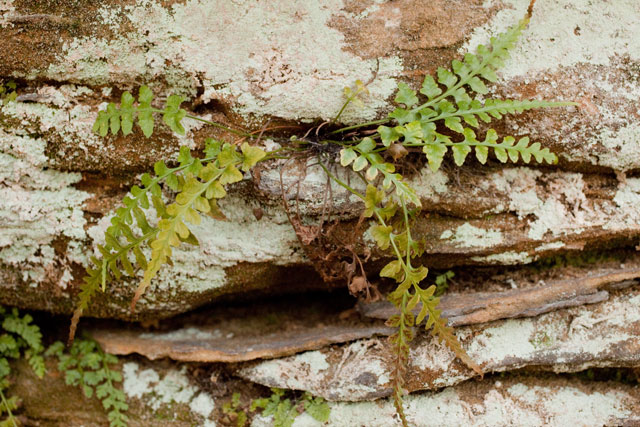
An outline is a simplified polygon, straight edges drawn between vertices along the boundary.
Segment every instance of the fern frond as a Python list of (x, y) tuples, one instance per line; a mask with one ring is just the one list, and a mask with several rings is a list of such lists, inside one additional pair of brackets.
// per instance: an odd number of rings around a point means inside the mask
[(58, 359), (58, 370), (65, 374), (65, 380), (66, 384), (80, 387), (87, 398), (95, 396), (101, 400), (103, 407), (107, 412), (110, 427), (126, 427), (128, 418), (125, 413), (128, 409), (125, 394), (113, 384), (122, 381), (121, 373), (113, 369), (112, 365), (117, 365), (118, 361), (116, 356), (105, 353), (94, 340), (75, 340), (66, 353), (64, 351), (64, 345), (59, 342), (52, 344), (47, 351), (46, 355), (55, 355)]
[(38, 326), (30, 323), (34, 320), (28, 313), (21, 317), (20, 316), (17, 308), (13, 308), (11, 314), (6, 316), (3, 321), (2, 326), (5, 331), (12, 333), (24, 341), (29, 349), (36, 353), (40, 353), (43, 349), (41, 339), (42, 341), (42, 335)]
[[(497, 79), (494, 73), (508, 56), (508, 50), (512, 47), (527, 23), (525, 19), (502, 35), (491, 39), (490, 48), (480, 45), (477, 55), (465, 54), (464, 61), (452, 60), (452, 72), (440, 67), (437, 71), (437, 80), (430, 76), (425, 77), (420, 92), (428, 100), (418, 106), (419, 98), (417, 93), (404, 83), (399, 83), (395, 101), (407, 108), (398, 108), (388, 115), (390, 119), (395, 119), (399, 125), (394, 127), (379, 126), (375, 138), (379, 137), (384, 148), (378, 149), (375, 145), (371, 150), (377, 153), (388, 149), (395, 141), (406, 147), (422, 147), (432, 170), (438, 170), (445, 154), (451, 149), (456, 164), (461, 165), (474, 147), (478, 161), (485, 164), (489, 150), (493, 150), (501, 162), (522, 160), (527, 164), (532, 157), (538, 162), (556, 163), (557, 157), (536, 143), (529, 145), (529, 138), (521, 138), (516, 145), (513, 137), (507, 135), (499, 145), (495, 131), (489, 129), (485, 141), (477, 141), (474, 131), (464, 126), (479, 127), (480, 121), (488, 123), (507, 114), (517, 114), (529, 109), (577, 105), (573, 102), (553, 102), (533, 100), (511, 100), (491, 99), (483, 100), (472, 98), (468, 91), (483, 95), (489, 92), (481, 79), (493, 82)], [(464, 140), (457, 142), (436, 131), (436, 123), (441, 123), (449, 129), (464, 136)]]
[(539, 163), (545, 162), (549, 164), (557, 164), (557, 156), (547, 148), (542, 148), (539, 142), (531, 144), (528, 137), (520, 138), (516, 144), (515, 138), (508, 136), (503, 138), (499, 144), (497, 133), (492, 128), (487, 133), (483, 142), (476, 138), (475, 132), (467, 127), (463, 129), (464, 140), (459, 142), (453, 142), (448, 136), (440, 134), (434, 131), (425, 142), (407, 145), (414, 147), (422, 146), (430, 167), (434, 172), (438, 170), (448, 149), (451, 148), (456, 165), (461, 166), (470, 152), (475, 149), (476, 157), (480, 163), (485, 164), (491, 149), (495, 154), (497, 159), (504, 163), (508, 161), (517, 162), (520, 158), (528, 164), (532, 157)]
[[(452, 61), (452, 72), (443, 68), (437, 69), (438, 83), (431, 76), (427, 76), (424, 81), (420, 92), (428, 97), (428, 101), (410, 110), (415, 113), (425, 108), (433, 106), (448, 97), (452, 97), (458, 102), (471, 100), (464, 89), (466, 85), (473, 91), (484, 95), (488, 92), (480, 77), (494, 83), (497, 79), (495, 71), (503, 65), (505, 60), (509, 58), (509, 51), (515, 44), (521, 33), (528, 24), (528, 20), (525, 19), (505, 32), (496, 37), (492, 37), (490, 41), (490, 48), (480, 44), (477, 49), (477, 56), (467, 52), (463, 61), (456, 60)], [(446, 90), (442, 91), (438, 85), (446, 86)]]
[(391, 300), (399, 309), (399, 314), (391, 317), (387, 323), (388, 326), (396, 328), (396, 332), (390, 336), (389, 340), (392, 345), (395, 358), (393, 367), (392, 378), (394, 405), (403, 427), (408, 427), (408, 422), (404, 413), (403, 402), (404, 396), (407, 392), (404, 387), (404, 378), (409, 357), (409, 343), (413, 340), (414, 336), (412, 328), (415, 322), (413, 314), (407, 306), (409, 298), (409, 292), (405, 291), (399, 299)]
[[(97, 246), (103, 258), (91, 258), (92, 265), (87, 268), (85, 277), (79, 293), (69, 332), (69, 344), (73, 341), (79, 320), (98, 290), (105, 290), (107, 283), (125, 276), (134, 277), (137, 267), (147, 270), (149, 261), (142, 251), (143, 246), (155, 240), (161, 228), (152, 226), (146, 212), (153, 208), (160, 219), (169, 218), (166, 206), (162, 198), (161, 183), (165, 184), (174, 191), (180, 191), (185, 183), (181, 173), (197, 173), (203, 168), (202, 163), (214, 160), (220, 152), (221, 143), (208, 138), (206, 142), (206, 158), (202, 159), (192, 158), (188, 147), (182, 147), (177, 158), (178, 166), (169, 169), (163, 161), (155, 162), (153, 175), (146, 173), (141, 176), (141, 187), (134, 185), (123, 201), (123, 205), (117, 209), (105, 234), (105, 244)], [(254, 150), (252, 156), (242, 156), (240, 161), (253, 161), (256, 155)], [(197, 240), (192, 235), (180, 241), (197, 244)], [(243, 146), (247, 153), (252, 152), (251, 148)], [(133, 230), (134, 224), (142, 233)], [(135, 259), (135, 268), (130, 258)]]
[(121, 129), (124, 136), (132, 132), (134, 122), (137, 118), (139, 126), (147, 138), (152, 135), (154, 127), (154, 113), (162, 113), (164, 122), (175, 132), (184, 136), (185, 130), (180, 121), (187, 115), (186, 110), (180, 108), (181, 103), (186, 99), (176, 95), (169, 96), (163, 110), (156, 109), (151, 106), (153, 95), (150, 89), (146, 86), (142, 86), (139, 91), (138, 102), (134, 105), (135, 99), (128, 90), (121, 95), (120, 107), (113, 103), (109, 103), (106, 109), (99, 111), (92, 131), (104, 137), (110, 132), (116, 136)]
[(240, 148), (240, 153), (234, 145), (227, 144), (210, 148), (216, 155), (216, 159), (203, 167), (197, 159), (193, 160), (188, 150), (183, 150), (178, 160), (184, 165), (191, 165), (187, 170), (186, 176), (178, 183), (179, 191), (174, 202), (166, 208), (166, 216), (161, 219), (158, 224), (158, 235), (149, 241), (152, 249), (151, 258), (144, 272), (143, 278), (136, 291), (131, 304), (131, 310), (135, 310), (135, 305), (160, 269), (170, 258), (172, 254), (172, 248), (179, 246), (183, 241), (197, 241), (185, 222), (197, 225), (201, 222), (200, 212), (206, 214), (218, 211), (216, 199), (226, 196), (225, 186), (242, 180), (243, 176), (239, 169), (247, 171), (267, 155), (262, 149), (244, 143)]
[(456, 355), (456, 356), (470, 368), (480, 375), (484, 375), (482, 369), (473, 360), (463, 348), (460, 342), (453, 332), (453, 328), (447, 325), (447, 320), (441, 316), (441, 310), (437, 309), (440, 299), (434, 296), (437, 287), (433, 285), (424, 290), (417, 285), (414, 287), (416, 296), (422, 304), (420, 311), (416, 318), (416, 324), (421, 323), (426, 317), (425, 329), (430, 331), (440, 342), (444, 342)]

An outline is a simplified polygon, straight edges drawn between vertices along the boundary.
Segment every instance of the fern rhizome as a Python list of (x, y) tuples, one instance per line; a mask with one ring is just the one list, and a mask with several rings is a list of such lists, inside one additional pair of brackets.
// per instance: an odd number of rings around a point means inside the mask
[[(380, 250), (385, 251), (394, 259), (383, 267), (379, 274), (398, 283), (387, 298), (398, 308), (398, 314), (388, 321), (397, 330), (390, 338), (394, 350), (393, 395), (398, 415), (403, 424), (408, 425), (403, 411), (404, 379), (410, 343), (414, 336), (414, 327), (424, 322), (425, 329), (447, 344), (465, 364), (480, 374), (482, 370), (467, 354), (439, 311), (435, 284), (424, 284), (429, 271), (418, 262), (423, 253), (424, 243), (411, 233), (412, 218), (421, 210), (421, 200), (405, 178), (395, 170), (397, 162), (410, 159), (414, 152), (423, 152), (431, 169), (437, 172), (449, 150), (456, 165), (461, 166), (471, 151), (482, 165), (492, 155), (501, 162), (514, 161), (556, 163), (557, 157), (538, 143), (530, 143), (529, 138), (499, 137), (492, 128), (479, 137), (474, 130), (506, 114), (517, 114), (529, 109), (566, 106), (574, 103), (531, 100), (482, 99), (489, 92), (483, 81), (496, 82), (495, 72), (508, 57), (508, 52), (528, 23), (527, 19), (491, 40), (490, 46), (479, 45), (476, 56), (467, 52), (462, 61), (453, 60), (451, 70), (439, 67), (436, 78), (427, 75), (418, 93), (404, 83), (399, 83), (395, 101), (399, 106), (384, 119), (336, 129), (342, 112), (349, 103), (359, 101), (358, 96), (367, 88), (359, 81), (355, 89), (345, 89), (346, 101), (335, 119), (314, 129), (319, 138), (291, 137), (277, 150), (268, 152), (245, 141), (259, 142), (260, 137), (199, 118), (180, 108), (184, 98), (176, 95), (169, 96), (163, 109), (152, 107), (152, 91), (145, 86), (140, 88), (137, 102), (129, 92), (122, 94), (120, 106), (111, 103), (98, 114), (93, 130), (103, 136), (119, 133), (130, 134), (136, 120), (146, 138), (153, 134), (155, 114), (161, 114), (165, 124), (178, 134), (186, 133), (180, 121), (186, 118), (195, 119), (239, 135), (244, 142), (240, 145), (207, 139), (203, 158), (194, 158), (187, 147), (182, 147), (176, 161), (168, 165), (161, 161), (154, 165), (154, 174), (142, 174), (140, 186), (134, 186), (112, 218), (105, 235), (105, 244), (98, 246), (101, 257), (93, 257), (82, 287), (70, 330), (70, 340), (74, 336), (79, 318), (87, 308), (94, 294), (124, 275), (135, 278), (138, 268), (144, 272), (131, 304), (132, 310), (161, 267), (170, 260), (173, 249), (183, 243), (198, 244), (188, 224), (200, 224), (202, 213), (221, 218), (217, 200), (224, 197), (228, 186), (241, 180), (257, 163), (276, 158), (291, 158), (303, 152), (315, 156), (329, 178), (363, 201), (363, 217), (370, 221), (370, 232)], [(332, 173), (338, 151), (340, 164), (365, 183), (367, 189), (362, 193)], [(175, 193), (175, 200), (167, 205), (163, 193)], [(320, 133), (320, 127), (326, 124), (330, 130)], [(154, 211), (155, 222), (150, 220), (150, 211)]]

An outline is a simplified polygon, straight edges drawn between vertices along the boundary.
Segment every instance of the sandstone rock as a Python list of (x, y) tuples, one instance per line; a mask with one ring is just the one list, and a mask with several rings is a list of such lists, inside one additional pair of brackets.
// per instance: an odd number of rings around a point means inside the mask
[[(259, 6), (213, 1), (122, 3), (104, 2), (80, 8), (63, 2), (58, 9), (38, 2), (6, 0), (0, 10), (0, 77), (18, 79), (19, 101), (0, 108), (1, 185), (7, 196), (0, 207), (0, 276), (6, 288), (0, 302), (69, 314), (87, 262), (126, 189), (157, 160), (171, 158), (181, 144), (199, 150), (206, 136), (233, 137), (193, 122), (187, 124), (187, 136), (177, 137), (160, 128), (149, 142), (137, 131), (129, 137), (99, 138), (90, 131), (101, 102), (116, 101), (123, 90), (149, 84), (159, 98), (178, 92), (190, 98), (188, 108), (205, 117), (250, 130), (260, 130), (263, 124), (303, 126), (306, 121), (332, 118), (342, 103), (342, 88), (359, 79), (369, 82), (365, 109), (348, 108), (344, 120), (349, 123), (381, 117), (393, 107), (391, 100), (397, 82), (403, 80), (417, 87), (424, 76), (516, 22), (524, 14), (529, 1), (484, 2), (469, 0), (455, 8), (442, 1), (416, 14), (414, 5), (333, 0), (292, 6), (285, 2)], [(501, 81), (490, 88), (492, 96), (578, 100), (580, 107), (537, 111), (506, 119), (497, 130), (502, 133), (529, 134), (561, 155), (559, 168), (478, 166), (472, 162), (462, 170), (446, 168), (435, 174), (420, 168), (413, 178), (426, 207), (414, 230), (427, 240), (427, 265), (523, 264), (559, 251), (635, 244), (639, 235), (640, 180), (623, 175), (637, 170), (637, 66), (639, 58), (635, 20), (640, 12), (632, 0), (593, 5), (589, 2), (537, 0), (529, 26), (500, 75)], [(127, 308), (136, 281), (118, 283), (97, 299), (90, 315), (128, 319), (160, 318), (189, 310), (223, 295), (324, 286), (312, 270), (280, 206), (279, 165), (274, 162), (224, 204), (230, 222), (207, 221), (195, 230), (202, 247), (178, 250), (173, 269), (164, 269), (132, 317)], [(305, 219), (314, 222), (322, 210), (326, 178), (319, 171), (294, 165), (285, 172), (286, 183), (304, 177), (299, 197)], [(332, 189), (334, 210), (348, 231), (360, 208), (337, 187)], [(260, 221), (255, 221), (255, 210), (265, 212)], [(230, 31), (229, 22), (246, 30)]]
[[(462, 384), (436, 392), (420, 393), (406, 397), (406, 416), (411, 425), (422, 427), (449, 425), (487, 426), (502, 425), (548, 425), (552, 426), (585, 425), (634, 425), (640, 418), (637, 402), (640, 397), (636, 387), (621, 384), (585, 383), (575, 379), (566, 380), (546, 378), (542, 380), (529, 377), (519, 378), (495, 379)], [(379, 402), (364, 402), (350, 403), (342, 402), (330, 403), (331, 413), (327, 426), (344, 427), (355, 425), (365, 425), (373, 427), (383, 427), (399, 425), (392, 402), (385, 399)], [(294, 422), (294, 426), (318, 426), (322, 425), (304, 413)], [(270, 426), (273, 419), (260, 417), (254, 420), (252, 427)]]
[[(615, 296), (606, 302), (556, 311), (531, 318), (497, 321), (480, 326), (456, 328), (456, 333), (470, 357), (487, 373), (534, 367), (555, 372), (574, 372), (593, 367), (634, 367), (640, 365), (640, 337), (640, 291), (636, 290)], [(249, 364), (238, 371), (238, 376), (268, 386), (304, 390), (331, 400), (350, 401), (372, 400), (390, 395), (390, 379), (392, 374), (393, 358), (387, 341), (373, 338), (351, 343), (338, 348), (307, 352), (294, 356)], [(478, 375), (458, 361), (450, 350), (430, 337), (422, 335), (413, 341), (405, 387), (410, 391), (439, 388), (456, 384)]]

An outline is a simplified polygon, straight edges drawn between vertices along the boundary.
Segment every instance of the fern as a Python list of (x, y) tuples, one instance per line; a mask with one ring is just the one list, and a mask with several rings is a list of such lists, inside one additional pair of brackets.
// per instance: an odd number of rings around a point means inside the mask
[(133, 125), (136, 120), (145, 137), (149, 138), (153, 133), (155, 123), (153, 113), (162, 114), (163, 121), (172, 131), (181, 135), (185, 135), (185, 130), (181, 122), (185, 117), (200, 121), (238, 135), (248, 136), (244, 132), (232, 129), (215, 122), (208, 121), (187, 113), (185, 109), (179, 108), (186, 98), (176, 95), (171, 95), (167, 98), (164, 109), (157, 109), (152, 106), (153, 98), (153, 92), (146, 86), (140, 86), (137, 103), (131, 93), (126, 91), (122, 94), (119, 107), (114, 103), (109, 103), (105, 109), (98, 112), (98, 116), (93, 126), (93, 132), (105, 137), (110, 131), (114, 136), (121, 130), (125, 136), (133, 132)]
[[(497, 81), (496, 71), (508, 57), (509, 52), (528, 23), (525, 19), (502, 35), (492, 38), (489, 46), (479, 45), (476, 55), (467, 53), (462, 61), (454, 60), (450, 70), (439, 68), (436, 77), (426, 76), (418, 92), (405, 83), (399, 83), (395, 101), (399, 106), (384, 119), (341, 128), (320, 134), (323, 125), (337, 123), (348, 104), (360, 102), (359, 96), (366, 91), (366, 85), (358, 81), (354, 89), (345, 89), (346, 101), (334, 119), (317, 127), (314, 139), (292, 136), (291, 145), (281, 148), (286, 159), (305, 151), (318, 157), (318, 162), (331, 179), (362, 200), (364, 207), (363, 216), (371, 221), (370, 232), (380, 250), (389, 252), (394, 259), (381, 268), (380, 276), (394, 280), (398, 287), (388, 296), (399, 312), (388, 321), (397, 331), (390, 338), (395, 354), (393, 378), (395, 407), (404, 426), (408, 424), (403, 410), (404, 376), (415, 326), (421, 324), (439, 340), (445, 343), (468, 366), (481, 375), (483, 371), (467, 354), (438, 308), (439, 298), (447, 278), (436, 278), (436, 285), (424, 285), (429, 270), (417, 261), (423, 254), (425, 242), (413, 237), (411, 231), (412, 217), (423, 207), (417, 193), (396, 169), (396, 162), (412, 152), (423, 152), (432, 171), (437, 171), (450, 151), (455, 164), (461, 167), (472, 152), (482, 165), (492, 156), (501, 162), (534, 162), (555, 164), (558, 156), (527, 137), (500, 136), (491, 128), (479, 137), (476, 133), (481, 126), (510, 114), (518, 114), (531, 109), (567, 106), (575, 103), (532, 100), (483, 99), (488, 92), (485, 82)], [(260, 161), (281, 156), (244, 143), (240, 147), (208, 139), (204, 159), (194, 159), (187, 148), (182, 148), (175, 167), (170, 168), (160, 161), (154, 166), (155, 176), (142, 175), (142, 187), (134, 186), (115, 215), (105, 237), (105, 244), (98, 247), (102, 257), (93, 259), (80, 294), (70, 333), (72, 339), (80, 316), (95, 293), (104, 289), (107, 283), (122, 276), (135, 277), (137, 267), (143, 270), (142, 279), (132, 300), (132, 309), (164, 264), (169, 263), (174, 248), (184, 242), (198, 244), (189, 226), (200, 223), (202, 213), (221, 218), (216, 199), (226, 196), (226, 186), (242, 180), (242, 176)], [(147, 138), (154, 132), (154, 114), (162, 114), (163, 122), (176, 133), (184, 135), (183, 118), (199, 120), (249, 139), (253, 135), (193, 116), (180, 107), (185, 98), (170, 95), (163, 109), (154, 108), (152, 92), (144, 85), (139, 92), (137, 102), (129, 92), (122, 93), (120, 105), (108, 104), (105, 110), (99, 112), (93, 130), (101, 135), (132, 132), (135, 121)], [(288, 399), (282, 400), (283, 393), (275, 390), (272, 398), (253, 402), (268, 414), (274, 415), (278, 425), (290, 425), (293, 405)], [(340, 145), (340, 165), (349, 168), (367, 184), (366, 194), (361, 194), (331, 172), (324, 161), (333, 161), (336, 150), (326, 149)], [(176, 192), (175, 201), (166, 205), (162, 196), (162, 187)], [(147, 216), (148, 210), (154, 210), (158, 221), (154, 226)], [(147, 260), (142, 247), (151, 248), (151, 255)], [(337, 136), (342, 140), (323, 139)]]
[(319, 422), (324, 423), (328, 421), (330, 414), (330, 408), (323, 398), (318, 397), (314, 397), (306, 391), (298, 402), (292, 401), (288, 398), (284, 398), (285, 393), (283, 389), (272, 388), (272, 395), (268, 398), (255, 399), (250, 406), (250, 411), (254, 411), (260, 408), (263, 416), (273, 416), (273, 423), (274, 427), (291, 427), (300, 413), (296, 408), (300, 406), (312, 417)]
[(39, 378), (43, 377), (46, 371), (43, 356), (42, 335), (38, 326), (32, 323), (33, 319), (28, 313), (21, 317), (17, 308), (7, 309), (0, 305), (0, 317), (2, 321), (3, 333), (0, 337), (0, 414), (6, 413), (8, 417), (0, 425), (16, 426), (17, 424), (12, 412), (18, 408), (18, 397), (5, 398), (4, 392), (9, 386), (8, 376), (12, 373), (8, 359), (19, 359), (23, 357), (27, 360), (33, 371)]
[(115, 387), (114, 383), (122, 382), (122, 376), (119, 371), (113, 370), (111, 366), (118, 363), (117, 357), (103, 352), (99, 345), (95, 341), (83, 339), (74, 341), (71, 347), (65, 353), (64, 344), (58, 341), (50, 346), (45, 353), (48, 356), (56, 356), (58, 360), (58, 369), (64, 373), (66, 384), (80, 387), (87, 398), (95, 396), (101, 400), (103, 407), (107, 412), (108, 419), (111, 427), (126, 427), (128, 418), (125, 413), (128, 409), (124, 392)]
[[(401, 82), (395, 100), (398, 104), (404, 104), (405, 108), (399, 107), (388, 116), (399, 124), (395, 127), (379, 126), (377, 135), (386, 149), (398, 141), (403, 147), (422, 147), (433, 172), (438, 170), (446, 153), (451, 149), (456, 165), (461, 166), (470, 152), (474, 149), (479, 163), (485, 164), (490, 151), (495, 153), (496, 158), (503, 163), (509, 160), (516, 162), (520, 158), (528, 164), (533, 156), (537, 162), (557, 163), (557, 157), (546, 148), (542, 148), (539, 143), (529, 144), (529, 138), (521, 138), (516, 145), (514, 137), (507, 136), (499, 143), (496, 131), (489, 128), (483, 141), (478, 140), (474, 131), (462, 123), (477, 129), (481, 121), (488, 123), (507, 114), (516, 114), (532, 109), (576, 105), (571, 102), (552, 102), (533, 100), (511, 100), (489, 99), (482, 101), (471, 96), (467, 88), (481, 96), (489, 93), (482, 79), (496, 82), (495, 70), (508, 58), (508, 49), (512, 47), (528, 21), (524, 20), (518, 25), (496, 38), (491, 38), (491, 47), (478, 46), (478, 55), (467, 53), (463, 62), (456, 60), (452, 62), (452, 72), (440, 67), (437, 72), (437, 81), (431, 76), (426, 76), (419, 93), (426, 96), (426, 101), (418, 106), (418, 93)], [(436, 122), (440, 122), (448, 129), (462, 136), (462, 141), (452, 141), (451, 137), (438, 132)]]
[[(141, 186), (133, 186), (121, 207), (117, 209), (105, 234), (105, 244), (97, 246), (102, 258), (92, 257), (92, 266), (88, 267), (71, 322), (69, 334), (69, 343), (73, 341), (80, 318), (97, 292), (105, 289), (107, 284), (113, 280), (120, 280), (123, 276), (136, 277), (138, 267), (144, 270), (143, 277), (130, 304), (132, 310), (162, 266), (170, 261), (172, 249), (184, 242), (197, 245), (198, 241), (185, 223), (200, 224), (202, 212), (220, 220), (222, 216), (216, 200), (226, 195), (225, 187), (244, 178), (241, 171), (246, 172), (267, 155), (263, 150), (245, 143), (239, 147), (208, 138), (205, 147), (205, 159), (193, 158), (188, 147), (182, 147), (176, 161), (178, 166), (171, 168), (161, 161), (154, 165), (155, 176), (144, 174), (141, 178)], [(124, 135), (131, 133), (135, 118), (145, 135), (151, 136), (154, 126), (153, 113), (162, 113), (164, 123), (177, 133), (185, 133), (180, 120), (190, 115), (180, 108), (183, 98), (170, 96), (164, 109), (160, 110), (151, 107), (152, 95), (148, 87), (144, 86), (139, 90), (138, 103), (134, 105), (134, 97), (128, 92), (123, 93), (119, 108), (111, 102), (104, 111), (100, 111), (93, 130), (102, 135), (122, 131)], [(176, 193), (175, 202), (167, 205), (162, 195), (162, 185)], [(159, 220), (154, 226), (148, 214), (152, 209)], [(144, 246), (151, 248), (151, 255), (148, 259), (143, 250)]]
[(0, 80), (0, 106), (5, 105), (10, 102), (16, 100), (17, 94), (16, 90), (17, 86), (13, 80), (10, 80), (4, 83)]
[[(489, 92), (482, 80), (496, 82), (496, 71), (508, 57), (508, 52), (527, 23), (525, 19), (521, 23), (496, 38), (491, 38), (491, 47), (479, 46), (477, 55), (466, 54), (463, 61), (453, 60), (452, 71), (441, 68), (437, 69), (437, 80), (430, 76), (425, 77), (419, 94), (404, 83), (399, 83), (395, 102), (405, 106), (396, 108), (377, 129), (377, 133), (341, 150), (340, 163), (358, 173), (364, 172), (364, 179), (370, 183), (364, 196), (359, 194), (332, 175), (333, 179), (363, 199), (365, 206), (364, 217), (372, 217), (376, 224), (369, 229), (380, 250), (391, 250), (396, 259), (382, 268), (380, 276), (394, 279), (399, 285), (388, 297), (400, 312), (389, 320), (389, 324), (398, 330), (390, 338), (395, 350), (396, 359), (394, 367), (394, 398), (396, 409), (403, 425), (408, 425), (402, 406), (404, 373), (409, 351), (409, 343), (413, 337), (412, 327), (425, 321), (425, 329), (430, 330), (441, 341), (445, 342), (466, 365), (482, 376), (482, 370), (468, 355), (437, 308), (439, 302), (434, 284), (423, 289), (419, 284), (427, 277), (428, 271), (425, 267), (411, 265), (413, 258), (421, 256), (423, 242), (416, 241), (411, 237), (409, 207), (421, 208), (421, 203), (415, 191), (395, 170), (394, 163), (385, 162), (382, 154), (388, 151), (394, 161), (408, 154), (408, 149), (418, 147), (422, 149), (432, 170), (437, 172), (450, 149), (455, 163), (460, 167), (473, 150), (480, 164), (485, 164), (491, 152), (501, 162), (513, 161), (557, 163), (556, 155), (525, 137), (518, 139), (508, 135), (500, 140), (495, 130), (489, 128), (483, 140), (478, 139), (473, 128), (480, 127), (480, 121), (488, 123), (507, 114), (517, 114), (529, 109), (565, 106), (575, 103), (526, 100), (522, 101), (493, 99), (481, 100), (472, 94), (485, 95)], [(387, 223), (400, 207), (404, 214), (399, 225)], [(461, 137), (451, 137), (438, 131), (438, 123)], [(416, 317), (411, 311), (420, 304), (420, 311)], [(382, 179), (381, 190), (374, 186)], [(397, 122), (396, 126), (385, 126), (393, 121)], [(420, 96), (427, 97), (420, 104)]]

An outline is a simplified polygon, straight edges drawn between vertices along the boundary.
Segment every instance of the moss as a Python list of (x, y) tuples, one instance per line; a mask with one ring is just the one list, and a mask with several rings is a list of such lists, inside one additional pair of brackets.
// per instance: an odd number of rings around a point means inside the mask
[(556, 255), (543, 258), (531, 264), (530, 267), (536, 271), (543, 271), (556, 268), (576, 267), (578, 268), (587, 267), (596, 264), (610, 262), (624, 256), (621, 252), (616, 253), (611, 251), (587, 251), (581, 252), (574, 252)]

